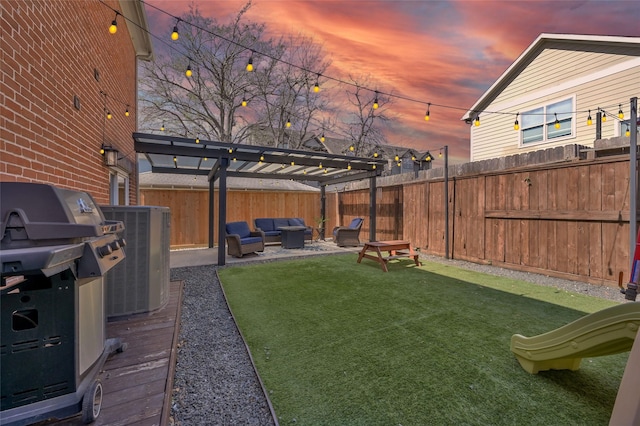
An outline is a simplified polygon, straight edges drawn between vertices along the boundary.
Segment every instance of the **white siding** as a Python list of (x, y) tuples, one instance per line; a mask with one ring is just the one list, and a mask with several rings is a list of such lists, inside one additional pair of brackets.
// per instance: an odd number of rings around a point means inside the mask
[[(489, 159), (570, 144), (593, 146), (596, 129), (595, 121), (598, 107), (603, 108), (611, 114), (602, 127), (602, 138), (613, 137), (617, 123), (614, 118), (618, 111), (618, 104), (622, 104), (625, 117), (629, 117), (629, 99), (634, 96), (640, 97), (640, 49), (629, 49), (592, 52), (584, 50), (585, 46), (580, 46), (583, 50), (559, 50), (559, 43), (555, 43), (552, 48), (546, 48), (523, 69), (484, 110), (494, 112), (505, 112), (512, 113), (526, 111), (546, 104), (576, 96), (575, 132), (573, 136), (539, 144), (521, 145), (519, 132), (512, 129), (516, 115), (480, 113), (481, 127), (471, 126), (471, 161)], [(594, 125), (586, 126), (588, 110), (590, 110)], [(576, 45), (565, 45), (568, 49)], [(608, 76), (610, 70), (616, 71)]]

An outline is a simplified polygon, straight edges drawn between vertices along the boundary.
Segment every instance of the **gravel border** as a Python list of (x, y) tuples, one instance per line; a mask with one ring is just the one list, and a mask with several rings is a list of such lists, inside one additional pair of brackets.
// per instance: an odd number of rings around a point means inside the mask
[[(259, 426), (278, 425), (246, 346), (227, 304), (216, 273), (217, 265), (171, 268), (171, 280), (184, 280), (184, 292), (170, 424), (178, 426), (205, 425), (255, 425)], [(578, 293), (624, 303), (624, 296), (617, 288), (601, 285), (595, 285), (491, 266), (421, 254), (420, 258), (425, 261), (440, 263), (478, 272), (516, 279), (556, 288), (564, 291)]]

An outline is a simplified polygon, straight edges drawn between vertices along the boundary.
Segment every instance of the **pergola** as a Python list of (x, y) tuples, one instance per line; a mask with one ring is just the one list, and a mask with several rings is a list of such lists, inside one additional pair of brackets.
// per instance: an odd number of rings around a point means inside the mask
[(204, 175), (208, 177), (209, 185), (209, 247), (214, 247), (214, 182), (218, 181), (219, 198), (218, 225), (218, 248), (218, 265), (225, 265), (225, 232), (227, 195), (226, 178), (234, 176), (267, 179), (290, 179), (302, 181), (316, 181), (320, 185), (321, 195), (321, 216), (326, 217), (326, 186), (360, 180), (369, 179), (370, 197), (370, 241), (376, 241), (376, 177), (382, 173), (386, 160), (359, 157), (254, 145), (236, 144), (164, 135), (133, 133), (135, 151), (145, 156), (149, 162), (153, 173)]

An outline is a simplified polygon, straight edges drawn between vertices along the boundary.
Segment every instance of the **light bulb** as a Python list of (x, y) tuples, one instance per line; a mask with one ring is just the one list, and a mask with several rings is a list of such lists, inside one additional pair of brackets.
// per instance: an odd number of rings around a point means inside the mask
[(353, 152), (355, 149), (353, 145), (352, 144), (349, 148), (349, 151)]
[(287, 119), (286, 126), (287, 128), (291, 127), (291, 124), (290, 119)]
[(104, 155), (105, 151), (104, 147), (101, 147), (101, 149), (99, 151), (101, 155)]
[(160, 128), (161, 131), (164, 131), (165, 129), (164, 122)]
[(350, 162), (347, 167), (347, 170), (351, 170), (351, 167)]
[(376, 169), (376, 164), (373, 164), (372, 167), (372, 169)]
[(628, 125), (627, 124), (626, 133), (625, 131), (625, 136), (628, 137), (630, 136), (630, 129)]
[(125, 111), (125, 115), (127, 118), (130, 114), (129, 109), (128, 111), (128, 107)]
[(474, 126), (478, 127), (479, 125), (480, 127), (480, 121), (479, 116), (477, 116), (474, 121)]
[(252, 56), (251, 56), (248, 61), (247, 65), (246, 66), (246, 71), (251, 72), (252, 72), (254, 68), (253, 65), (253, 60)]
[(557, 117), (557, 113), (554, 113), (555, 119), (554, 126), (556, 129), (560, 129), (561, 126), (559, 121)]
[(185, 74), (187, 77), (191, 77), (192, 75), (192, 70), (190, 64), (189, 64), (185, 72)]
[(173, 31), (171, 35), (171, 39), (174, 41), (178, 40), (179, 39), (179, 35), (177, 26), (178, 25), (174, 26)]
[(517, 112), (516, 117), (514, 124), (514, 130), (519, 130), (519, 128), (520, 128), (518, 119), (519, 113), (518, 114)]
[(397, 155), (395, 155), (395, 159), (394, 157), (395, 161), (397, 161), (399, 160), (399, 156)]
[(374, 152), (373, 157), (376, 158), (380, 155), (376, 152)]
[(118, 13), (117, 11), (114, 19), (111, 24), (109, 28), (109, 33), (111, 34), (115, 34), (117, 31), (117, 19)]
[(106, 114), (107, 119), (110, 119), (108, 120), (112, 119), (112, 115), (110, 111), (107, 111), (107, 116)]
[(319, 83), (317, 82), (316, 82), (313, 89), (314, 92), (317, 93), (320, 91)]
[(325, 141), (325, 136), (323, 132), (320, 138), (320, 140), (323, 144)]
[(247, 105), (247, 100), (244, 98), (243, 97), (241, 104), (242, 107), (246, 107)]
[(621, 103), (619, 106), (618, 116), (620, 119), (624, 119), (624, 114), (621, 107)]
[(198, 144), (200, 143), (200, 141), (199, 137), (196, 137), (195, 139), (195, 143)]
[(607, 117), (605, 112), (603, 109), (602, 114), (602, 122), (606, 122), (607, 121)]
[(588, 126), (592, 125), (593, 121), (592, 120), (592, 116), (591, 118), (590, 111), (587, 119), (587, 124)]
[(427, 121), (431, 120), (430, 119), (430, 113), (427, 109), (427, 112), (425, 114), (424, 120)]
[(373, 109), (378, 109), (379, 107), (378, 99), (376, 97), (373, 104)]

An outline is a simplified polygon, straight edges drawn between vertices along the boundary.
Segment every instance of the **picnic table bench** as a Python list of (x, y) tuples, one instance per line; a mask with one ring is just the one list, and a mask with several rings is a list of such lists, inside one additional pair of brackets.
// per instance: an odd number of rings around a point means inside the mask
[[(419, 258), (419, 254), (412, 249), (410, 242), (401, 240), (393, 240), (389, 241), (380, 241), (364, 243), (364, 246), (359, 255), (357, 262), (360, 263), (363, 258), (367, 258), (379, 262), (384, 272), (388, 272), (387, 263), (390, 260), (401, 258), (412, 258), (417, 266), (421, 266), (422, 265), (418, 258)], [(383, 255), (383, 251), (389, 254), (387, 255)], [(370, 254), (367, 252), (372, 252), (375, 254)]]

